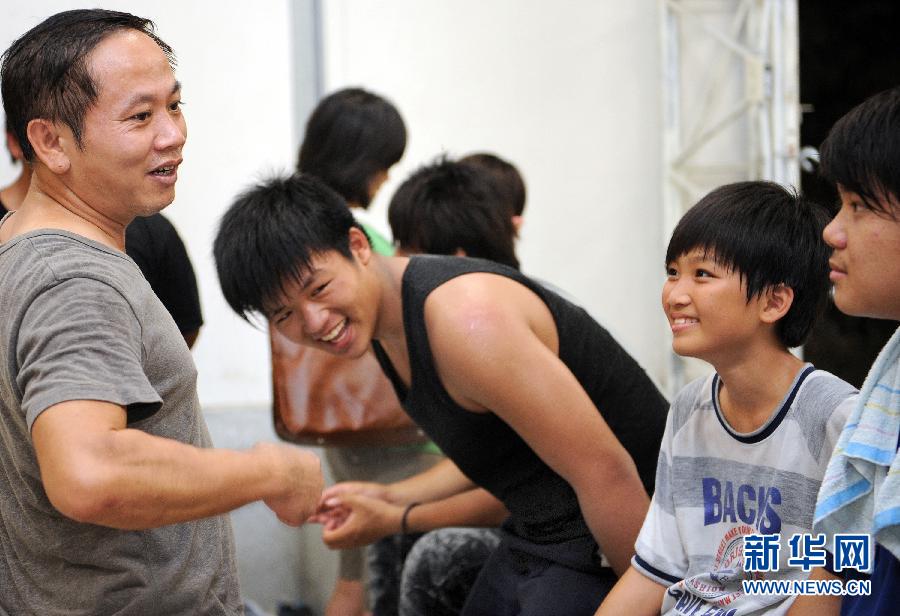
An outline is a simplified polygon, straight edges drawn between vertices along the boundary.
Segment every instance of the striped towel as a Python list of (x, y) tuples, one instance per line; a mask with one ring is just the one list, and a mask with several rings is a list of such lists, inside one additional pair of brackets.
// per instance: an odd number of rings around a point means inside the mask
[(826, 533), (830, 537), (837, 533), (869, 533), (896, 557), (900, 558), (900, 458), (897, 454), (900, 431), (900, 328), (898, 328), (879, 355), (872, 367), (860, 392), (859, 399), (842, 432), (824, 476), (814, 517), (814, 532)]

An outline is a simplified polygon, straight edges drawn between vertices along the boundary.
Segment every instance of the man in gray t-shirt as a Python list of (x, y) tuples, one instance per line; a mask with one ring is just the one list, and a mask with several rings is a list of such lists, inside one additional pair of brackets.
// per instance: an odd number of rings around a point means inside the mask
[(156, 213), (172, 201), (186, 130), (180, 110), (180, 87), (170, 67), (171, 50), (154, 35), (151, 21), (106, 10), (77, 10), (54, 15), (15, 41), (4, 55), (0, 78), (6, 116), (34, 171), (30, 189), (21, 206), (0, 223), (0, 614), (241, 614), (230, 527), (224, 513), (251, 501), (262, 500), (285, 522), (297, 526), (307, 518), (321, 494), (322, 480), (317, 457), (288, 445), (259, 444), (247, 451), (212, 449), (196, 396), (196, 371), (182, 336), (133, 261), (124, 254), (125, 228), (135, 216)]

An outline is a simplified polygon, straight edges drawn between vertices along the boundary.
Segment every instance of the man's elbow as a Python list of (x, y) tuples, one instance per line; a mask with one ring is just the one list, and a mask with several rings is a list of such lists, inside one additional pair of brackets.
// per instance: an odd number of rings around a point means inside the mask
[(44, 481), (44, 488), (50, 502), (61, 514), (77, 522), (109, 526), (108, 521), (111, 517), (111, 513), (120, 508), (121, 504), (108, 474), (97, 470), (69, 471), (62, 476)]

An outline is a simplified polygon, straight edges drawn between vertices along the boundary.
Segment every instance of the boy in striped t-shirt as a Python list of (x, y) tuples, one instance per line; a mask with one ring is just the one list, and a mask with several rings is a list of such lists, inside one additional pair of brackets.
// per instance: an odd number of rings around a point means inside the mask
[[(798, 359), (788, 350), (803, 343), (828, 293), (828, 249), (820, 236), (828, 217), (825, 210), (767, 182), (744, 182), (716, 188), (686, 213), (674, 231), (666, 255), (667, 276), (661, 300), (672, 331), (674, 352), (709, 361), (716, 373), (687, 385), (676, 397), (670, 409), (657, 468), (656, 491), (641, 530), (632, 564), (598, 610), (597, 615), (739, 616), (784, 613), (790, 605), (789, 596), (744, 594), (742, 581), (750, 579), (799, 579), (808, 574), (787, 566), (791, 534), (810, 532), (816, 497), (823, 473), (855, 392), (851, 385)], [(778, 556), (767, 573), (744, 570), (744, 537), (750, 535), (780, 535)]]

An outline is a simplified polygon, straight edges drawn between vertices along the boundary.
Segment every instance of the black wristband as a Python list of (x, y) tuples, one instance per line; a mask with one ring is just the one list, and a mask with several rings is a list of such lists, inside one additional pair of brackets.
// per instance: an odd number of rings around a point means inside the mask
[(420, 502), (410, 502), (405, 508), (402, 515), (401, 520), (401, 534), (405, 535), (408, 534), (408, 517), (411, 510), (415, 507), (421, 504)]

